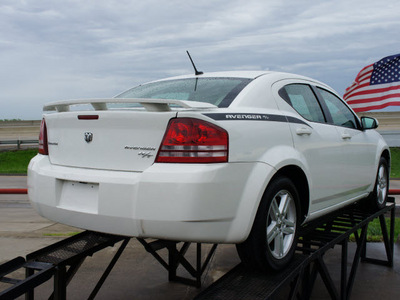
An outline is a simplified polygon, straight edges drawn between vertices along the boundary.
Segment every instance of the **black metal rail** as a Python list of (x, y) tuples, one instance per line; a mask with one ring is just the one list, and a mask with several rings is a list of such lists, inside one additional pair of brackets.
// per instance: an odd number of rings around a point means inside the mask
[[(34, 288), (49, 280), (54, 276), (54, 291), (50, 299), (67, 299), (67, 286), (86, 258), (103, 249), (122, 241), (122, 244), (89, 297), (90, 300), (94, 298), (129, 241), (130, 238), (87, 231), (74, 236), (66, 239), (34, 252), (27, 255), (26, 259), (19, 257), (10, 261), (0, 265), (0, 281), (10, 284), (10, 287), (0, 292), (0, 299), (14, 299), (24, 294), (26, 299), (34, 299)], [(18, 269), (25, 269), (25, 279), (14, 279), (7, 276)]]
[[(169, 281), (177, 282), (201, 288), (201, 278), (215, 251), (218, 245), (219, 244), (213, 244), (208, 253), (204, 262), (202, 262), (202, 243), (196, 243), (196, 262), (194, 267), (185, 257), (185, 255), (191, 244), (190, 242), (184, 242), (179, 249), (178, 246), (179, 242), (175, 241), (159, 240), (148, 242), (144, 239), (138, 238), (137, 239), (149, 253), (153, 255), (160, 264), (168, 271)], [(180, 265), (189, 273), (192, 278), (182, 277), (177, 274), (177, 270)], [(156, 252), (163, 249), (168, 249), (168, 262)]]
[[(226, 300), (233, 299), (272, 299), (277, 296), (282, 297), (282, 293), (287, 299), (309, 299), (311, 294), (318, 274), (320, 275), (324, 284), (332, 299), (350, 299), (352, 289), (359, 262), (363, 261), (393, 267), (395, 209), (394, 198), (389, 198), (389, 204), (383, 209), (375, 213), (369, 213), (361, 209), (359, 205), (353, 205), (303, 226), (301, 230), (300, 238), (295, 256), (289, 267), (279, 273), (269, 274), (261, 273), (247, 268), (240, 264), (226, 274), (198, 295), (195, 299), (222, 299)], [(374, 218), (379, 218), (386, 251), (386, 260), (378, 260), (367, 257), (367, 243), (366, 238), (368, 225)], [(340, 288), (336, 287), (329, 272), (328, 267), (324, 261), (324, 254), (338, 244), (342, 247), (341, 256), (341, 273)], [(349, 276), (347, 271), (348, 257), (348, 248), (349, 238), (354, 233), (357, 247), (353, 258)], [(386, 227), (385, 214), (390, 214), (390, 234)]]

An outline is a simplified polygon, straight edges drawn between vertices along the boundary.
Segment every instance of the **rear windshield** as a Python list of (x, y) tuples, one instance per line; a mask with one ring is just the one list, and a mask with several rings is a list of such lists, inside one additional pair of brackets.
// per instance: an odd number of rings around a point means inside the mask
[(117, 96), (117, 98), (140, 98), (163, 99), (171, 99), (191, 101), (206, 102), (221, 107), (228, 107), (234, 99), (240, 92), (251, 80), (247, 78), (221, 78), (195, 78), (171, 80), (161, 81), (138, 86), (131, 89)]

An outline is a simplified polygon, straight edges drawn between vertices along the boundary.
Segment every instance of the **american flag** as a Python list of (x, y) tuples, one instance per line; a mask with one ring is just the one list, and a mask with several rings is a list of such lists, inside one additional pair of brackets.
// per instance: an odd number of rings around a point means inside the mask
[(400, 54), (386, 57), (375, 63), (364, 67), (358, 74), (353, 84), (347, 88), (343, 97), (355, 112), (362, 112), (381, 109), (390, 106), (400, 106)]

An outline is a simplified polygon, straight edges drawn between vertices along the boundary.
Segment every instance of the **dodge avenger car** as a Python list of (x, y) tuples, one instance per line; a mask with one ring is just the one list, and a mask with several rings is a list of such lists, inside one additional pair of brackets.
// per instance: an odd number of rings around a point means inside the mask
[(59, 101), (46, 104), (40, 132), (39, 153), (29, 164), (28, 177), (29, 197), (33, 207), (43, 216), (54, 221), (90, 230), (134, 237), (159, 238), (169, 240), (236, 244), (240, 258), (246, 263), (266, 270), (283, 268), (294, 254), (300, 225), (366, 197), (370, 207), (381, 208), (386, 204), (390, 163), (389, 147), (374, 129), (379, 125), (375, 119), (357, 116), (333, 89), (318, 81), (294, 74), (255, 71), (251, 72), (224, 72), (174, 77), (147, 83), (130, 89), (114, 98)]

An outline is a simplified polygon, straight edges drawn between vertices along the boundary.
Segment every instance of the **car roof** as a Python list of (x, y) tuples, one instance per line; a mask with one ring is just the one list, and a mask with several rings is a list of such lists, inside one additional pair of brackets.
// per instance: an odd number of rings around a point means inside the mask
[(161, 80), (173, 80), (177, 79), (196, 78), (202, 78), (207, 77), (205, 78), (214, 77), (227, 77), (240, 78), (244, 78), (253, 79), (263, 75), (272, 73), (276, 73), (277, 72), (265, 71), (223, 71), (219, 72), (206, 72), (200, 75), (189, 74), (185, 75), (176, 76), (167, 78)]
[(283, 72), (271, 71), (223, 71), (221, 72), (206, 72), (200, 75), (190, 74), (171, 77), (155, 80), (147, 83), (162, 81), (183, 79), (198, 78), (240, 78), (255, 79), (262, 76), (268, 76), (270, 80), (275, 81), (273, 80), (290, 79), (288, 78), (295, 79), (301, 79), (314, 82), (317, 82), (325, 86), (325, 84), (314, 79), (301, 75)]

